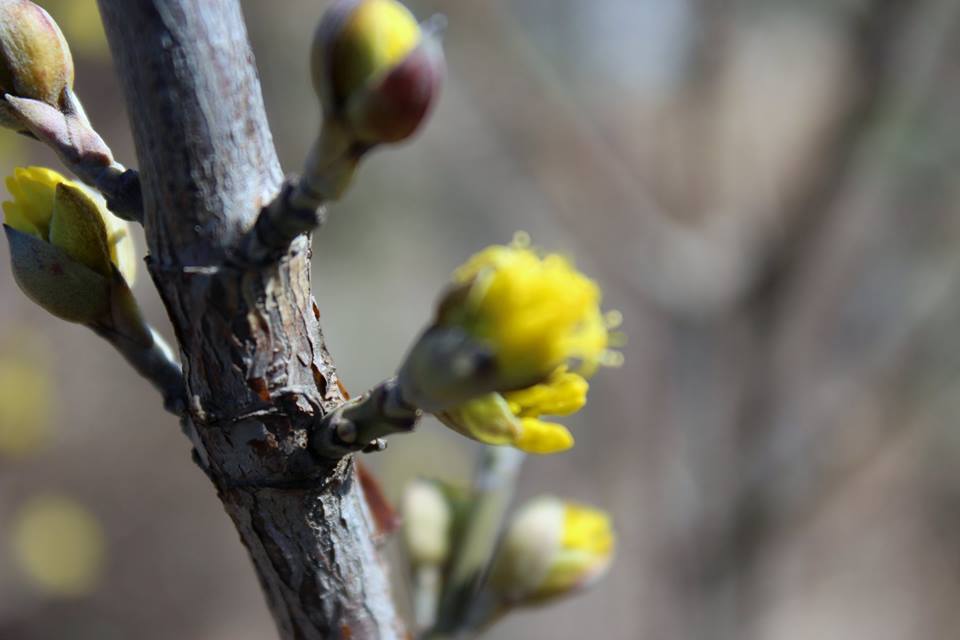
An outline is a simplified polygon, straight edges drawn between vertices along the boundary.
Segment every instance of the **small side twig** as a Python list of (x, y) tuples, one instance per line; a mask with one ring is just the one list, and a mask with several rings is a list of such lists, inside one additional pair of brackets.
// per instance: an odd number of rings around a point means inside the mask
[(358, 144), (334, 121), (326, 121), (306, 160), (302, 175), (288, 177), (276, 198), (262, 209), (253, 227), (243, 239), (232, 257), (234, 262), (243, 266), (268, 264), (276, 260), (286, 252), (291, 242), (301, 234), (308, 233), (321, 226), (326, 221), (326, 204), (340, 197), (349, 185), (360, 159), (368, 148)]
[(64, 95), (65, 108), (61, 111), (41, 101), (4, 94), (0, 98), (5, 109), (16, 116), (25, 128), (28, 135), (45, 144), (55, 151), (65, 165), (85, 183), (99, 191), (106, 199), (108, 208), (117, 216), (128, 221), (143, 222), (143, 204), (139, 174), (115, 161), (109, 147), (90, 124), (81, 104), (69, 88)]
[(187, 401), (185, 380), (180, 365), (175, 359), (170, 348), (159, 334), (151, 329), (152, 343), (147, 346), (115, 330), (101, 326), (91, 326), (93, 331), (112, 345), (142, 377), (146, 378), (162, 395), (165, 409), (174, 415), (182, 416), (186, 413)]
[(484, 620), (478, 619), (484, 604), (483, 599), (477, 597), (504, 524), (509, 506), (512, 500), (519, 472), (525, 457), (524, 453), (509, 447), (485, 446), (480, 455), (473, 484), (473, 498), (470, 512), (462, 529), (463, 533), (455, 549), (442, 599), (435, 629), (427, 634), (427, 638), (443, 638), (483, 624)]
[(352, 451), (381, 450), (385, 445), (381, 438), (393, 434), (411, 432), (421, 416), (421, 411), (404, 400), (395, 378), (390, 378), (366, 394), (348, 402), (324, 416), (314, 430), (310, 446), (315, 453), (324, 457), (340, 457)]

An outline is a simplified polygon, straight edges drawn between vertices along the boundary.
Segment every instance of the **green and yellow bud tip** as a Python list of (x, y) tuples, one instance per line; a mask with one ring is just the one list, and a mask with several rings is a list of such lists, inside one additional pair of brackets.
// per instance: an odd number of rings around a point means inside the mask
[(68, 45), (57, 24), (44, 9), (27, 0), (0, 0), (0, 92), (42, 101), (53, 106), (59, 106), (65, 89), (72, 88), (74, 77), (74, 65)]
[(364, 144), (395, 143), (410, 137), (420, 126), (436, 101), (444, 70), (443, 56), (436, 35), (431, 28), (422, 28), (404, 5), (394, 0), (338, 0), (325, 14), (315, 34), (311, 63), (314, 83), (328, 117), (341, 122), (359, 142)]
[(610, 516), (601, 510), (551, 497), (540, 497), (529, 502), (517, 512), (511, 520), (493, 564), (490, 581), (491, 587), (507, 606), (538, 604), (581, 590), (593, 584), (605, 574), (609, 567), (614, 553), (615, 537)]
[(403, 535), (404, 544), (412, 564), (438, 566), (445, 564), (450, 552), (453, 511), (442, 489), (435, 483), (428, 480), (417, 479), (407, 485), (402, 499)]
[(13, 200), (3, 202), (4, 226), (11, 249), (11, 262), (16, 281), (26, 295), (53, 314), (66, 320), (77, 322), (91, 322), (109, 311), (111, 283), (119, 278), (127, 285), (132, 284), (136, 271), (136, 258), (127, 223), (110, 214), (101, 198), (80, 185), (49, 169), (39, 167), (17, 168), (5, 183)]

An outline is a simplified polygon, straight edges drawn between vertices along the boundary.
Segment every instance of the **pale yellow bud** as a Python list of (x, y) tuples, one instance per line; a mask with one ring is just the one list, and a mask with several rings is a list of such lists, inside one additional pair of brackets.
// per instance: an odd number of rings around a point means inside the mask
[(604, 574), (610, 565), (614, 549), (614, 536), (609, 516), (602, 511), (550, 497), (541, 497), (531, 501), (518, 511), (512, 519), (496, 556), (491, 573), (490, 586), (506, 605), (536, 604), (574, 592), (592, 584)]
[(443, 492), (435, 483), (424, 480), (413, 480), (406, 488), (402, 501), (403, 533), (404, 543), (413, 564), (439, 566), (445, 562), (450, 552), (450, 538), (453, 516), (452, 510)]

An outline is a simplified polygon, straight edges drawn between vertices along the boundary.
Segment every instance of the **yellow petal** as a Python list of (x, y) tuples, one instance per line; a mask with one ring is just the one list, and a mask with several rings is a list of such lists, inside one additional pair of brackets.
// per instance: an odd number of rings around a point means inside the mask
[(24, 213), (22, 209), (13, 202), (5, 201), (2, 205), (4, 213), (4, 222), (9, 226), (19, 231), (30, 235), (45, 241), (45, 236), (41, 231)]
[(513, 444), (517, 448), (528, 453), (539, 454), (547, 454), (558, 453), (570, 449), (574, 444), (574, 438), (567, 428), (561, 425), (543, 421), (533, 418), (521, 418), (522, 429)]
[(561, 367), (545, 382), (523, 389), (504, 393), (513, 413), (522, 417), (538, 417), (542, 415), (551, 415), (562, 416), (574, 413), (583, 407), (586, 402), (589, 385), (581, 375), (567, 371), (565, 367)]

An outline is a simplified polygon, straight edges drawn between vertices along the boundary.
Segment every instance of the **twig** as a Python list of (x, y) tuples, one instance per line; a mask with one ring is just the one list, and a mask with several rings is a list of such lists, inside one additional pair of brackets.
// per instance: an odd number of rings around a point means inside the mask
[(162, 394), (166, 411), (182, 417), (187, 408), (185, 380), (180, 366), (174, 358), (172, 351), (160, 335), (151, 329), (152, 341), (150, 345), (146, 346), (112, 329), (101, 326), (91, 326), (92, 330), (111, 344), (141, 376), (145, 378)]
[(390, 378), (365, 395), (345, 403), (333, 411), (324, 415), (315, 429), (311, 443), (312, 451), (322, 456), (338, 458), (351, 451), (378, 450), (386, 447), (379, 439), (388, 435), (413, 431), (422, 411), (403, 400), (396, 378)]
[(63, 163), (85, 183), (93, 187), (103, 194), (110, 210), (119, 217), (128, 221), (143, 222), (143, 202), (139, 176), (136, 171), (127, 169), (113, 158), (111, 150), (91, 125), (81, 104), (69, 88), (65, 95), (65, 106), (62, 112), (44, 102), (5, 94), (1, 98), (9, 109), (18, 116), (30, 135), (55, 151)]
[(512, 500), (517, 478), (526, 454), (508, 447), (485, 446), (481, 451), (474, 480), (472, 505), (453, 556), (449, 575), (441, 602), (437, 626), (427, 637), (434, 638), (452, 636), (483, 621), (476, 620), (478, 601), (477, 596), (503, 526), (509, 505)]
[(358, 162), (366, 149), (358, 146), (333, 121), (326, 121), (306, 160), (303, 175), (287, 178), (276, 198), (262, 209), (253, 227), (242, 239), (239, 247), (232, 257), (233, 262), (243, 265), (266, 264), (277, 259), (286, 252), (291, 242), (301, 234), (311, 232), (326, 221), (326, 203), (339, 197), (350, 183)]
[(412, 578), (413, 611), (416, 628), (420, 630), (430, 629), (436, 622), (443, 582), (440, 567), (433, 565), (421, 565), (415, 568)]

